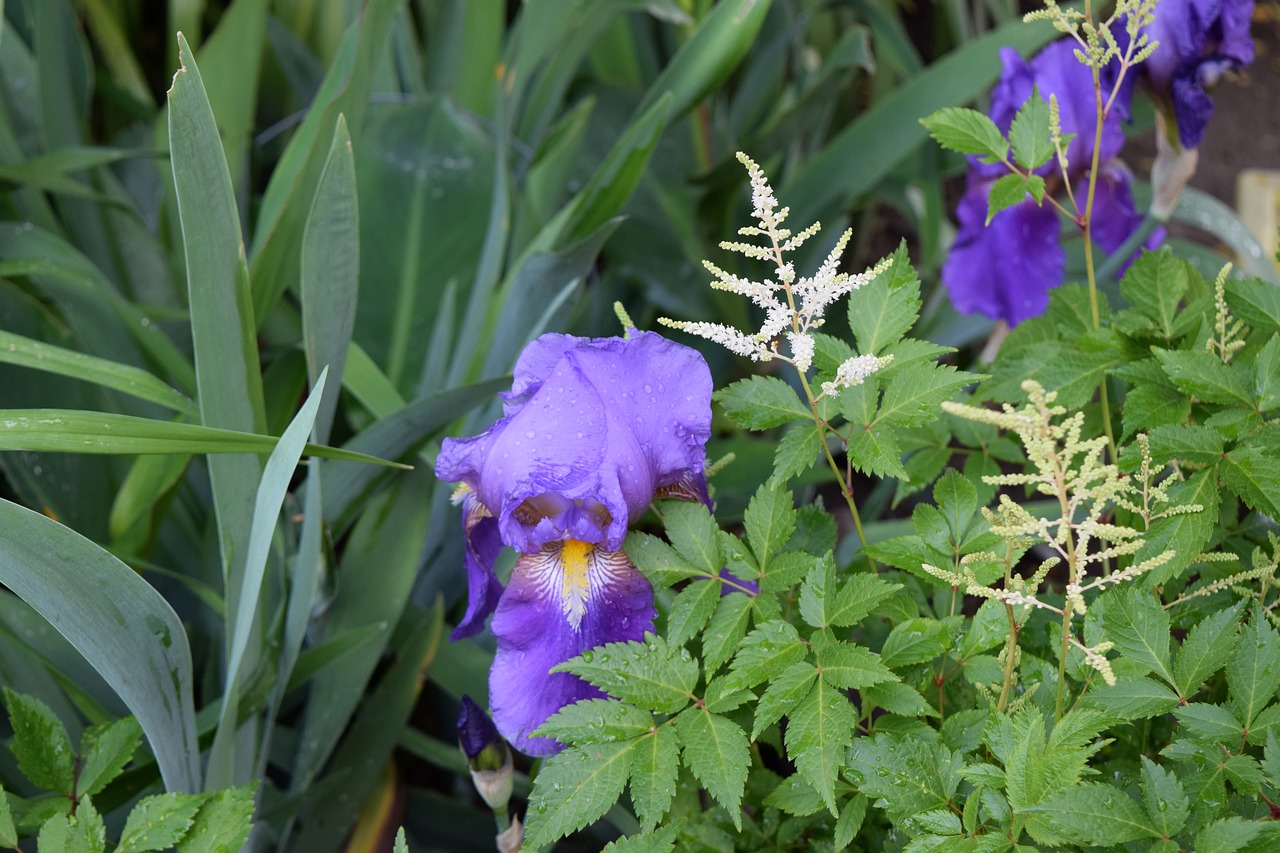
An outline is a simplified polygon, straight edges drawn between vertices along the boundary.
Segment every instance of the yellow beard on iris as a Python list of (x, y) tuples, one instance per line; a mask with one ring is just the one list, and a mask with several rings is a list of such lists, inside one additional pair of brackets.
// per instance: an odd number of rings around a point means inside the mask
[(562, 581), (561, 600), (564, 613), (574, 630), (578, 630), (585, 614), (590, 593), (590, 579), (589, 562), (594, 546), (577, 540), (565, 540), (561, 548)]

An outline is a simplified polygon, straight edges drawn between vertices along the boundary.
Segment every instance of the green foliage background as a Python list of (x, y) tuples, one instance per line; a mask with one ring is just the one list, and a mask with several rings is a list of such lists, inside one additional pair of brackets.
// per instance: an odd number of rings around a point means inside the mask
[[(87, 727), (134, 715), (147, 749), (94, 800), (108, 812), (161, 789), (192, 794), (258, 783), (256, 844), (304, 851), (375, 848), (404, 822), (414, 849), (491, 850), (492, 819), (469, 793), (451, 734), (459, 696), (485, 697), (489, 653), (481, 643), (444, 640), (464, 590), (456, 514), (430, 469), (440, 438), (484, 425), (520, 348), (545, 330), (614, 334), (613, 300), (647, 328), (658, 314), (747, 324), (743, 307), (708, 290), (700, 263), (745, 217), (745, 180), (732, 154), (742, 149), (766, 166), (795, 220), (827, 226), (807, 252), (823, 256), (846, 223), (855, 229), (854, 266), (896, 245), (884, 217), (910, 232), (924, 290), (904, 262), (880, 284), (887, 326), (849, 328), (863, 349), (902, 345), (921, 360), (985, 337), (987, 321), (955, 315), (933, 284), (950, 234), (943, 184), (963, 163), (932, 145), (920, 117), (983, 96), (998, 75), (1001, 44), (1030, 54), (1055, 35), (1049, 24), (1022, 25), (1008, 3), (938, 5), (918, 32), (905, 8), (873, 0), (683, 0), (497, 3), (490, 0), (170, 1), (164, 9), (143, 0), (7, 0), (0, 11), (0, 584), (0, 683), (41, 700), (75, 743)], [(878, 791), (868, 780), (855, 795), (827, 748), (831, 715), (852, 732), (837, 691), (881, 689), (885, 709), (914, 704), (889, 672), (941, 654), (956, 627), (922, 617), (890, 580), (845, 585), (851, 542), (838, 549), (829, 519), (777, 489), (787, 478), (806, 500), (816, 479), (794, 445), (792, 467), (763, 490), (779, 441), (724, 424), (711, 453), (738, 457), (716, 480), (719, 522), (746, 522), (747, 543), (723, 533), (780, 591), (800, 584), (798, 610), (821, 669), (798, 656), (763, 696), (752, 737), (790, 713), (785, 748), (816, 787), (767, 793), (787, 813), (840, 811), (833, 838), (852, 838)], [(597, 802), (537, 831), (545, 842), (602, 814), (607, 820), (569, 844), (585, 850), (660, 820), (676, 747), (716, 804), (730, 806), (761, 783), (746, 776), (744, 731), (726, 718), (761, 681), (739, 649), (774, 649), (760, 632), (786, 623), (762, 614), (751, 634), (743, 596), (713, 597), (709, 578), (673, 593), (660, 682), (697, 683), (679, 648), (701, 631), (701, 663), (731, 672), (696, 709), (678, 696), (618, 696), (674, 721), (637, 740), (593, 742)], [(1051, 383), (1063, 347), (1081, 348), (1089, 393), (1133, 338), (1165, 347), (1125, 369), (1154, 375), (1151, 406), (1184, 392), (1221, 408), (1252, 405), (1252, 381), (1271, 407), (1276, 348), (1229, 375), (1201, 364), (1174, 313), (1204, 282), (1160, 265), (1156, 300), (1130, 314), (1124, 340), (1080, 343), (1065, 299), (1036, 330), (1009, 340), (997, 374)], [(853, 450), (868, 480), (867, 535), (884, 563), (913, 523), (888, 511), (929, 485), (950, 458), (951, 428), (925, 418), (923, 403), (891, 385), (841, 402), (849, 425), (886, 424), (884, 443)], [(1184, 485), (1204, 499), (1214, 472), (1251, 508), (1274, 510), (1275, 484), (1250, 477), (1267, 448), (1182, 427), (1180, 418), (1153, 440), (1167, 459), (1200, 452), (1206, 467)], [(895, 821), (947, 802), (962, 778), (936, 744), (920, 740), (910, 760), (931, 770), (917, 805), (898, 804)], [(867, 602), (893, 595), (903, 621), (870, 629), (878, 653), (823, 638), (868, 616)], [(794, 418), (761, 414), (757, 390), (734, 384), (718, 400), (737, 426), (768, 431)], [(1005, 439), (968, 430), (970, 480), (1018, 456)], [(0, 777), (19, 825), (44, 788), (4, 754)], [(973, 375), (936, 367), (925, 395), (949, 396)], [(651, 569), (664, 542), (638, 534), (632, 558)], [(1183, 652), (1150, 692), (1184, 691)], [(1274, 318), (1270, 290), (1232, 306)], [(680, 842), (724, 846), (711, 823)], [(1046, 735), (1032, 727), (1000, 742), (1026, 744)], [(739, 368), (707, 352), (722, 381)], [(631, 809), (613, 807), (629, 776)], [(1221, 214), (1209, 227), (1242, 238)], [(578, 781), (568, 761), (545, 770)], [(1182, 524), (1169, 537), (1211, 536)], [(906, 623), (926, 638), (903, 644)]]

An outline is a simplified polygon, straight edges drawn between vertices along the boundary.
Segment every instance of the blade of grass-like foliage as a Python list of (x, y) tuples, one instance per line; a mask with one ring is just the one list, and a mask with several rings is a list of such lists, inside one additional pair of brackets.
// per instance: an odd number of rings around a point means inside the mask
[(1249, 274), (1280, 285), (1280, 276), (1273, 260), (1233, 210), (1212, 196), (1193, 187), (1185, 187), (1172, 214), (1172, 220), (1193, 225), (1208, 232), (1231, 248), (1238, 258), (1241, 265)]
[(371, 791), (397, 744), (440, 645), (444, 624), (442, 603), (438, 600), (430, 612), (410, 608), (396, 630), (396, 660), (367, 698), (334, 757), (332, 774), (347, 779), (347, 785), (324, 796), (311, 808), (294, 849), (321, 852), (340, 848), (362, 805), (361, 798), (349, 795), (351, 791)]
[(0, 180), (34, 187), (51, 192), (68, 194), (94, 199), (111, 204), (118, 203), (91, 186), (71, 177), (71, 174), (133, 157), (152, 156), (157, 153), (147, 149), (95, 148), (71, 145), (23, 162), (0, 164)]
[(508, 288), (508, 297), (502, 304), (483, 369), (484, 375), (493, 375), (506, 370), (526, 344), (550, 325), (550, 314), (584, 281), (605, 242), (621, 222), (620, 217), (605, 223), (591, 235), (561, 250), (532, 256), (520, 266)]
[[(509, 386), (510, 378), (502, 377), (431, 395), (415, 401), (382, 418), (349, 441), (342, 449), (363, 455), (371, 453), (396, 459), (400, 458), (441, 428)], [(342, 530), (350, 523), (351, 517), (369, 498), (383, 478), (369, 475), (359, 467), (342, 462), (327, 467), (324, 515), (337, 530)]]
[[(544, 232), (556, 248), (563, 248), (584, 240), (621, 212), (646, 170), (651, 156), (662, 133), (673, 116), (674, 95), (664, 94), (656, 99), (652, 105), (631, 122), (594, 173), (586, 186), (565, 211), (564, 219), (557, 218)], [(541, 235), (533, 243), (540, 248), (550, 248), (543, 241), (545, 236)]]
[(198, 415), (194, 402), (149, 373), (138, 368), (51, 345), (0, 330), (0, 362), (46, 371), (100, 385), (165, 407), (191, 417)]
[[(54, 409), (0, 409), (0, 450), (104, 454), (246, 454), (255, 456), (272, 452), (278, 443), (275, 437), (177, 422), (163, 421), (111, 413)], [(410, 467), (344, 449), (307, 444), (304, 453), (312, 456), (403, 468)]]
[(397, 4), (394, 0), (370, 0), (356, 21), (349, 26), (307, 116), (290, 141), (272, 175), (260, 207), (252, 247), (252, 275), (255, 282), (254, 305), (260, 322), (287, 287), (297, 282), (299, 262), (297, 248), (317, 179), (329, 152), (329, 129), (335, 126), (338, 114), (345, 114), (352, 133), (358, 136), (369, 97), (370, 81), (378, 54), (384, 45), (391, 16)]
[(157, 364), (178, 388), (193, 392), (196, 386), (195, 372), (190, 362), (149, 317), (123, 297), (94, 263), (64, 239), (27, 223), (2, 222), (0, 230), (0, 275), (30, 277), (41, 291), (64, 311), (87, 352), (124, 363), (139, 362), (138, 349)]
[(199, 63), (203, 70), (207, 96), (216, 116), (225, 158), (237, 198), (246, 205), (250, 179), (248, 158), (256, 116), (262, 55), (266, 37), (267, 0), (236, 0), (223, 13), (216, 28), (199, 50)]
[(431, 38), (427, 46), (425, 74), (429, 91), (452, 92), (453, 100), (465, 109), (480, 115), (489, 115), (492, 108), (492, 94), (495, 82), (493, 70), (499, 63), (505, 8), (499, 0), (452, 0), (440, 4), (436, 27), (429, 31)]
[(369, 626), (378, 626), (382, 641), (373, 641), (350, 651), (321, 670), (313, 680), (305, 718), (298, 739), (299, 747), (289, 790), (296, 793), (312, 784), (344, 731), (381, 656), (385, 642), (400, 619), (417, 574), (422, 547), (430, 521), (434, 477), (422, 468), (399, 477), (388, 491), (370, 500), (351, 534), (336, 573), (337, 594), (328, 611), (324, 632), (326, 639)]
[[(254, 433), (265, 432), (265, 410), (255, 333), (256, 325), (238, 211), (216, 121), (191, 50), (180, 33), (178, 39), (181, 66), (168, 93), (170, 155), (185, 255), (200, 412), (204, 425)], [(207, 460), (219, 541), (223, 586), (228, 614), (241, 614), (241, 594), (247, 591), (256, 603), (259, 587), (247, 587), (243, 581), (250, 570), (245, 551), (254, 525), (254, 498), (260, 481), (261, 465), (256, 455), (214, 456)], [(257, 756), (256, 731), (251, 725), (242, 730), (236, 742), (213, 752), (207, 778), (225, 786), (249, 781), (248, 767), (235, 777), (230, 751)], [(258, 664), (260, 633), (255, 630), (243, 664), (252, 672)]]
[(193, 793), (200, 790), (190, 652), (184, 628), (167, 602), (135, 572), (100, 547), (53, 520), (9, 502), (0, 500), (0, 581), (53, 624), (115, 690), (136, 717), (150, 743), (167, 790)]
[(210, 752), (205, 786), (212, 790), (235, 785), (244, 774), (237, 774), (235, 764), (235, 736), (240, 723), (238, 716), (241, 667), (250, 648), (251, 632), (257, 629), (258, 600), (266, 573), (271, 546), (286, 493), (312, 428), (323, 396), (327, 373), (322, 371), (310, 395), (267, 460), (254, 502), (252, 522), (240, 586), (236, 591), (228, 590), (228, 599), (236, 602), (236, 607), (228, 612), (227, 633), (230, 639), (219, 723)]
[(822, 152), (805, 163), (781, 194), (792, 201), (792, 222), (812, 223), (835, 207), (842, 206), (873, 188), (884, 176), (928, 138), (927, 131), (918, 119), (944, 107), (967, 103), (989, 88), (1001, 71), (997, 48), (1010, 45), (1025, 55), (1043, 46), (1058, 35), (1050, 24), (1043, 22), (1024, 23), (1019, 20), (1007, 23), (983, 37), (953, 51), (894, 90), (863, 113), (825, 146)]
[(493, 167), (492, 140), (474, 121), (443, 98), (428, 98), (416, 103), (379, 105), (371, 110), (356, 163), (361, 197), (361, 275), (367, 284), (361, 296), (355, 338), (385, 370), (389, 379), (408, 397), (421, 373), (432, 321), (437, 316), (442, 292), (448, 280), (469, 281), (475, 276), (488, 216)]
[(638, 117), (651, 108), (668, 93), (672, 95), (670, 119), (679, 118), (717, 87), (737, 68), (750, 49), (770, 7), (770, 0), (734, 0), (713, 5), (684, 44), (650, 87), (634, 114)]
[(114, 85), (143, 105), (151, 107), (155, 105), (150, 89), (127, 36), (121, 26), (122, 16), (115, 14), (106, 0), (84, 0), (83, 6), (88, 27), (100, 49), (99, 54), (103, 59)]
[(353, 342), (348, 348), (344, 382), (347, 391), (375, 418), (385, 417), (405, 405), (404, 398), (364, 349)]
[(348, 347), (350, 342), (356, 313), (360, 247), (354, 157), (344, 116), (339, 114), (329, 154), (320, 178), (304, 232), (301, 261), (301, 294), (304, 347), (309, 377), (314, 388), (320, 374), (327, 369), (332, 379), (318, 410), (315, 434), (316, 443), (327, 443), (338, 400)]
[(382, 634), (382, 629), (375, 625), (352, 630), (309, 648), (297, 656), (295, 664), (290, 673), (285, 692), (291, 691), (303, 685), (326, 667), (346, 654), (365, 645)]

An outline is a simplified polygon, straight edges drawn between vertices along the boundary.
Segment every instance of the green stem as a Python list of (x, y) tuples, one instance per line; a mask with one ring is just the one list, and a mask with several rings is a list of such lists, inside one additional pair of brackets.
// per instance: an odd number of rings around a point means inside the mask
[[(806, 377), (801, 372), (797, 371), (802, 386), (808, 401), (824, 454), (828, 464), (840, 485), (840, 490), (850, 511), (856, 532), (859, 538), (859, 550), (865, 549), (866, 539), (859, 513), (852, 492), (852, 486), (838, 466), (831, 452), (826, 439), (827, 424), (818, 412), (817, 403)], [(872, 558), (864, 553), (872, 572), (876, 572), (876, 564)]]
[[(1060, 658), (1057, 673), (1058, 682), (1055, 709), (1055, 722), (1063, 717), (1064, 696), (1066, 676), (1065, 669), (1071, 635), (1071, 626), (1073, 610), (1070, 601), (1064, 601), (1061, 638)], [(1068, 587), (1076, 583), (1077, 575), (1077, 570), (1073, 536), (1068, 532), (1066, 540), (1066, 547), (1068, 559)], [(1063, 524), (1069, 524), (1070, 520), (1064, 509)]]

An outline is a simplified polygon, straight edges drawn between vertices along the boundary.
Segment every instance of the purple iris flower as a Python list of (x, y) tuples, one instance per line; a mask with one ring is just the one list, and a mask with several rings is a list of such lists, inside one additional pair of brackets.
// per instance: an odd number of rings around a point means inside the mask
[[(1059, 218), (1049, 204), (1039, 206), (1029, 198), (986, 221), (988, 192), (995, 180), (1009, 172), (1002, 164), (985, 164), (971, 157), (966, 192), (957, 209), (958, 233), (941, 275), (955, 307), (963, 313), (979, 312), (1014, 325), (1047, 309), (1049, 291), (1063, 281), (1065, 256), (1059, 241)], [(1075, 42), (1065, 39), (1052, 43), (1027, 62), (1012, 47), (1000, 50), (1004, 69), (992, 95), (991, 119), (1006, 134), (1018, 110), (1036, 89), (1046, 102), (1052, 94), (1057, 97), (1063, 133), (1075, 135), (1066, 148), (1072, 189), (1078, 204), (1084, 204), (1097, 127), (1097, 109), (1091, 71), (1074, 56)], [(1128, 119), (1131, 87), (1126, 78), (1103, 125), (1099, 153), (1100, 166), (1091, 225), (1093, 237), (1106, 252), (1115, 251), (1140, 224), (1141, 217), (1134, 207), (1128, 171), (1116, 160), (1124, 140), (1121, 122)], [(1038, 170), (1051, 194), (1062, 190), (1061, 171), (1055, 159)], [(1102, 91), (1107, 95), (1113, 87), (1119, 64), (1111, 63), (1101, 76)], [(1163, 238), (1163, 231), (1157, 231), (1146, 244), (1153, 249)]]
[[(654, 626), (653, 591), (621, 550), (629, 522), (643, 513), (656, 496), (706, 500), (705, 444), (710, 434), (712, 380), (706, 363), (696, 351), (655, 334), (633, 332), (631, 339), (594, 339), (548, 334), (526, 346), (515, 367), (513, 389), (503, 395), (505, 415), (477, 437), (445, 440), (435, 468), (439, 480), (461, 484), (469, 593), (467, 613), (451, 637), (457, 639), (477, 633), (490, 613), (498, 650), (490, 675), (490, 697), (495, 725), (519, 749), (534, 756), (554, 753), (562, 747), (556, 740), (529, 735), (564, 705), (605, 694), (575, 676), (548, 670), (588, 649), (610, 642), (641, 640)], [(505, 590), (492, 569), (503, 544), (520, 552)]]
[(1206, 91), (1225, 74), (1237, 72), (1254, 60), (1254, 44), (1249, 31), (1255, 0), (1162, 0), (1156, 9), (1154, 22), (1146, 29), (1149, 37), (1160, 44), (1155, 51), (1140, 67), (1163, 107), (1174, 114), (1182, 148), (1198, 148), (1213, 110), (1213, 101)]

